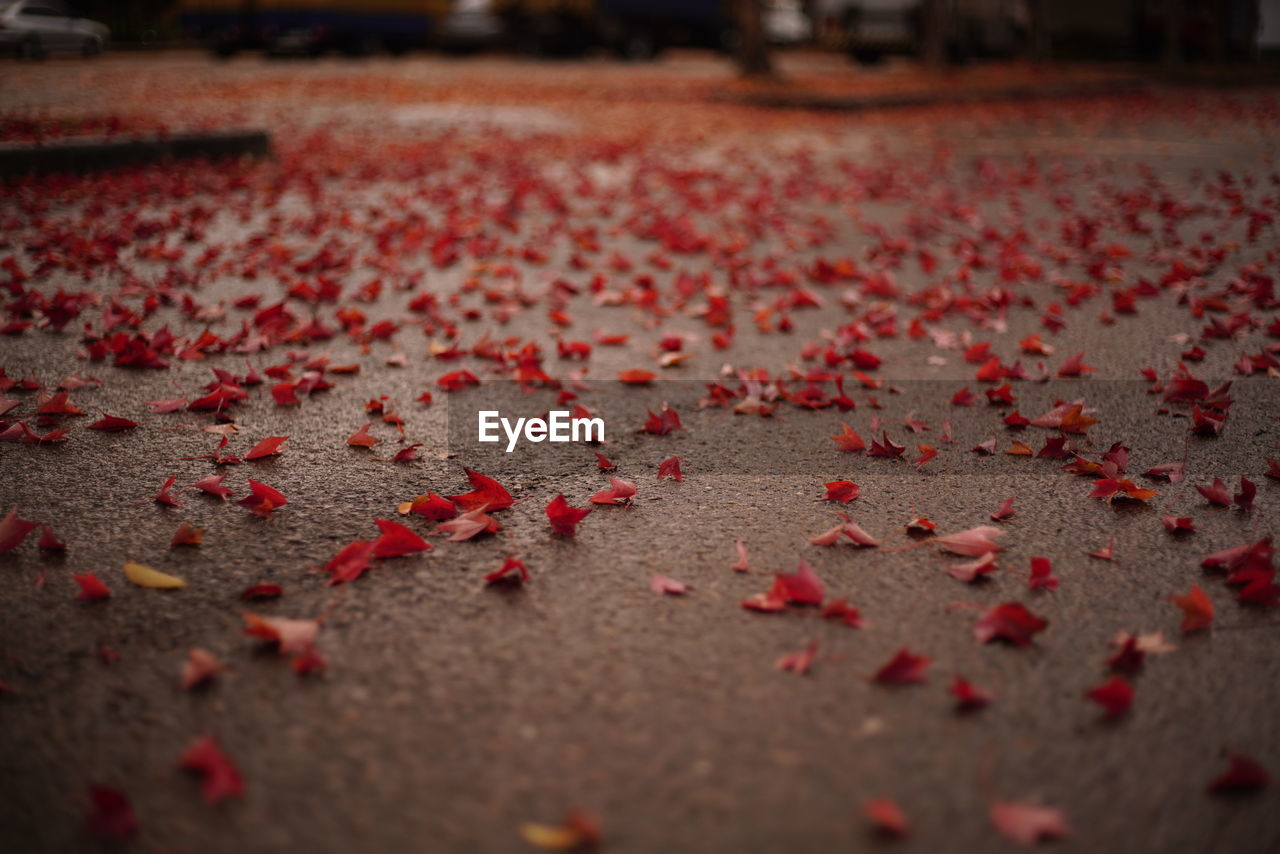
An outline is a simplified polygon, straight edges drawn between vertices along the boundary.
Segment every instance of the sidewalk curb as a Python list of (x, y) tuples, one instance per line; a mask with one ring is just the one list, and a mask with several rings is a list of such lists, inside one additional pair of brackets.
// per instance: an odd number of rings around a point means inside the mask
[(61, 172), (82, 173), (200, 157), (221, 158), (242, 156), (265, 157), (271, 156), (271, 138), (265, 130), (243, 131), (177, 135), (144, 139), (114, 140), (95, 139), (91, 140), (57, 141), (42, 145), (0, 145), (0, 179)]
[(1151, 88), (1157, 81), (1138, 78), (1118, 78), (1095, 82), (1039, 86), (1035, 85), (976, 89), (946, 92), (922, 91), (860, 96), (833, 96), (799, 93), (769, 93), (719, 94), (714, 101), (769, 108), (844, 111), (850, 112), (907, 107), (1079, 97), (1133, 92)]

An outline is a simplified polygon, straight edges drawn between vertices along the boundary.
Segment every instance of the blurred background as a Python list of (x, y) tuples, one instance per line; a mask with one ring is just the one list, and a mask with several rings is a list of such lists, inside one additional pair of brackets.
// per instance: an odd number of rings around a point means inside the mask
[(505, 51), (527, 56), (568, 59), (604, 53), (635, 61), (653, 60), (670, 48), (700, 48), (733, 56), (746, 74), (769, 75), (774, 52), (799, 48), (846, 54), (851, 62), (870, 67), (894, 57), (913, 57), (934, 67), (964, 64), (991, 58), (1094, 60), (1159, 64), (1256, 62), (1280, 52), (1280, 0), (74, 0), (0, 0), (0, 49), (33, 60), (59, 52), (93, 56), (103, 51), (187, 47), (204, 49), (224, 58), (251, 51), (279, 57), (399, 55), (414, 51), (472, 52)]

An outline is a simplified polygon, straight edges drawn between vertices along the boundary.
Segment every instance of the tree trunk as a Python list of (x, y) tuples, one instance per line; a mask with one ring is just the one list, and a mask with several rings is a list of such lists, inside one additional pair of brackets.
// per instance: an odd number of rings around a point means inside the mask
[(740, 42), (738, 48), (738, 59), (740, 70), (744, 76), (755, 77), (771, 77), (775, 74), (764, 29), (762, 0), (735, 0), (736, 14), (740, 35)]
[(921, 58), (926, 65), (937, 68), (946, 65), (948, 61), (947, 38), (949, 25), (947, 4), (949, 0), (924, 0), (921, 11)]
[(1163, 63), (1168, 68), (1176, 68), (1182, 64), (1182, 43), (1183, 15), (1184, 9), (1182, 0), (1165, 0), (1165, 26), (1163, 52)]
[(1032, 60), (1038, 62), (1048, 61), (1052, 56), (1048, 0), (1030, 0), (1029, 7), (1029, 55)]

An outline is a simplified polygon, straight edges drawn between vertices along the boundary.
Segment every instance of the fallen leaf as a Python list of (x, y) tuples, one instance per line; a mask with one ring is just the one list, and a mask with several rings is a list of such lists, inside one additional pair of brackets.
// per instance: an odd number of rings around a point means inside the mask
[(956, 554), (975, 557), (991, 552), (998, 552), (1003, 549), (993, 540), (1002, 535), (1003, 531), (992, 526), (978, 526), (953, 534), (936, 537), (931, 541), (941, 546), (945, 550)]
[(655, 593), (661, 595), (683, 595), (691, 589), (689, 585), (671, 578), (667, 576), (655, 573), (650, 576), (649, 585), (651, 590)]
[(254, 460), (281, 454), (280, 446), (287, 441), (289, 437), (278, 436), (265, 438), (259, 442), (242, 458), (247, 461)]
[(474, 491), (467, 493), (447, 497), (465, 512), (480, 508), (492, 512), (508, 508), (514, 503), (512, 495), (495, 480), (465, 467), (463, 468)]
[(158, 589), (178, 589), (186, 587), (187, 583), (182, 579), (136, 562), (125, 562), (123, 568), (124, 574), (129, 581), (140, 587)]
[(1270, 775), (1260, 763), (1248, 756), (1239, 753), (1228, 756), (1229, 767), (1222, 774), (1212, 779), (1208, 785), (1208, 791), (1214, 793), (1237, 793), (1258, 791), (1268, 786), (1271, 780)]
[(371, 448), (381, 443), (382, 440), (373, 436), (368, 433), (371, 423), (366, 423), (348, 438), (346, 442), (349, 446)]
[(91, 572), (79, 574), (73, 574), (72, 578), (79, 587), (79, 592), (75, 598), (82, 601), (97, 601), (109, 598), (111, 594), (109, 588)]
[(314, 644), (320, 626), (318, 620), (308, 619), (296, 619), (280, 617), (264, 617), (243, 611), (242, 616), (246, 624), (243, 633), (248, 636), (275, 643), (281, 655), (300, 654)]
[(207, 650), (200, 647), (194, 647), (189, 650), (188, 655), (182, 667), (179, 685), (181, 689), (188, 690), (204, 684), (213, 679), (222, 669), (221, 664), (215, 656)]
[(1117, 718), (1127, 713), (1132, 705), (1134, 694), (1131, 685), (1119, 676), (1114, 676), (1105, 682), (1085, 692), (1084, 696), (1093, 701), (1103, 708), (1107, 718)]
[(987, 643), (996, 640), (1001, 640), (1020, 647), (1027, 646), (1032, 642), (1033, 636), (1048, 627), (1048, 621), (1036, 615), (1020, 603), (1014, 602), (1007, 602), (995, 606), (986, 612), (975, 624), (973, 628), (974, 637), (981, 643)]
[(90, 833), (96, 836), (124, 841), (137, 834), (139, 824), (131, 803), (127, 796), (118, 789), (92, 784), (89, 788), (90, 807), (86, 819), (86, 826)]
[(1173, 602), (1182, 611), (1183, 617), (1180, 631), (1189, 632), (1210, 628), (1214, 619), (1214, 607), (1212, 602), (1205, 592), (1197, 585), (1193, 585), (1186, 595), (1174, 595), (1170, 597)]
[(911, 653), (908, 648), (904, 647), (872, 675), (872, 680), (880, 684), (901, 685), (918, 683), (924, 681), (924, 672), (932, 659)]
[(500, 568), (485, 575), (484, 580), (487, 586), (499, 582), (514, 583), (522, 583), (530, 580), (531, 576), (523, 561), (514, 555), (510, 555), (505, 558), (504, 562)]
[(783, 655), (775, 663), (775, 669), (793, 672), (798, 675), (806, 675), (811, 668), (816, 656), (817, 645), (816, 641), (810, 641), (806, 648), (800, 652)]
[(195, 528), (189, 524), (184, 522), (179, 527), (171, 540), (170, 547), (173, 548), (181, 546), (197, 546), (201, 545), (204, 529)]
[(999, 832), (1016, 843), (1026, 846), (1031, 846), (1043, 840), (1064, 838), (1070, 834), (1064, 813), (1058, 809), (1032, 804), (1005, 802), (994, 802), (990, 808), (990, 819)]
[(909, 828), (905, 815), (896, 802), (888, 798), (875, 798), (864, 803), (862, 807), (863, 814), (877, 833), (894, 837), (901, 837), (907, 835)]
[(238, 770), (217, 744), (212, 735), (207, 735), (197, 739), (189, 745), (180, 760), (180, 767), (198, 774), (201, 778), (201, 791), (206, 802), (215, 805), (230, 797), (242, 797), (244, 792), (243, 780)]

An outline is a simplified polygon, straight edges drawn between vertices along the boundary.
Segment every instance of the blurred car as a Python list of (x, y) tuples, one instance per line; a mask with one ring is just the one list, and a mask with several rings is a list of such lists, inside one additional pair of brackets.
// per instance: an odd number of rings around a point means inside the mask
[(100, 23), (75, 16), (73, 12), (59, 0), (0, 0), (0, 51), (11, 52), (22, 58), (41, 58), (52, 52), (69, 52), (88, 57), (100, 54), (108, 44), (110, 35), (109, 28)]
[[(822, 24), (821, 41), (830, 46), (845, 50), (859, 63), (874, 64), (889, 54), (910, 54), (920, 52), (923, 42), (924, 0), (820, 0), (818, 15)], [(1012, 56), (1025, 36), (1027, 21), (1026, 0), (939, 0), (945, 9), (948, 22), (944, 42), (951, 61), (962, 61), (973, 57)]]
[(492, 46), (505, 37), (504, 22), (495, 9), (492, 0), (456, 0), (448, 14), (444, 18), (440, 27), (439, 41), (444, 48), (454, 50), (464, 50)]
[(806, 43), (813, 37), (812, 23), (802, 7), (800, 0), (766, 0), (763, 12), (763, 22), (766, 36), (772, 44), (785, 46)]

